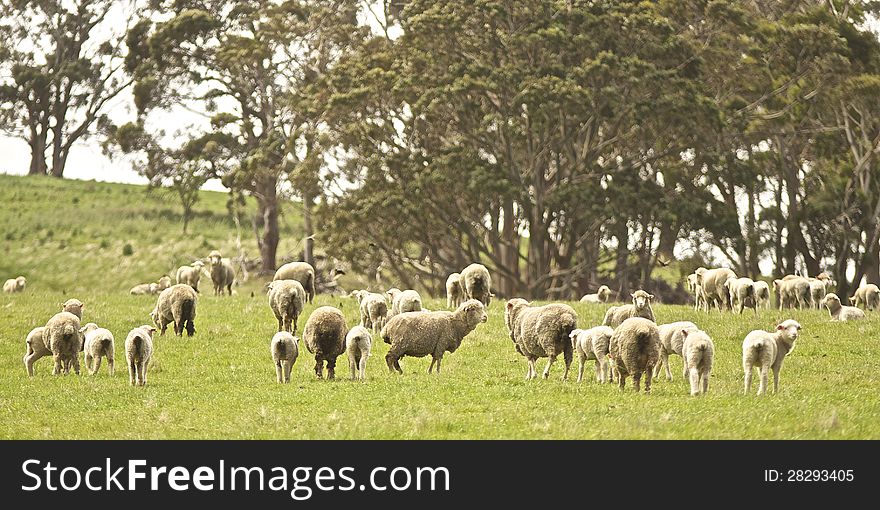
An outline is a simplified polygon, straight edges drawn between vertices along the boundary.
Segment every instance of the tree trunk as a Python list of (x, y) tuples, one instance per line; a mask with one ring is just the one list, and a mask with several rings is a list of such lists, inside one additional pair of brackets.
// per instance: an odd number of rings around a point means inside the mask
[(618, 242), (615, 272), (618, 282), (618, 291), (620, 295), (625, 295), (628, 291), (629, 282), (628, 277), (629, 270), (628, 266), (629, 250), (628, 246), (629, 230), (625, 220), (620, 220), (617, 225), (615, 231), (615, 236)]
[(258, 239), (262, 264), (261, 274), (271, 274), (276, 268), (276, 256), (279, 242), (278, 201), (274, 180), (263, 186), (261, 197), (258, 201), (259, 211), (263, 221), (261, 238)]
[(760, 271), (758, 263), (758, 246), (759, 240), (756, 225), (756, 194), (754, 185), (750, 184), (747, 189), (748, 199), (748, 209), (746, 221), (747, 248), (746, 255), (745, 268), (752, 278), (756, 278), (760, 275)]
[(313, 198), (309, 193), (304, 193), (303, 198), (303, 211), (304, 243), (303, 260), (314, 267), (314, 237), (312, 210), (313, 208)]
[(36, 135), (36, 137), (31, 139), (29, 143), (32, 155), (28, 175), (46, 175), (48, 170), (45, 153), (46, 147), (46, 135)]
[(57, 178), (62, 178), (65, 169), (67, 157), (69, 152), (62, 150), (59, 143), (53, 143), (51, 175)]
[(506, 269), (510, 274), (502, 277), (499, 283), (499, 287), (498, 292), (500, 296), (510, 298), (518, 294), (519, 266), (519, 242), (515, 226), (516, 226), (514, 215), (512, 200), (506, 199), (502, 207), (503, 211), (503, 222), (501, 228), (501, 236), (502, 240), (500, 257)]

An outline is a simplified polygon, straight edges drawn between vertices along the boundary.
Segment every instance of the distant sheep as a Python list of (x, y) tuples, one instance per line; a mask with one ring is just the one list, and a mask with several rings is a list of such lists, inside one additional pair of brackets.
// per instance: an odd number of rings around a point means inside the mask
[[(669, 362), (669, 356), (673, 354), (684, 357), (682, 350), (685, 336), (684, 331), (689, 330), (698, 330), (697, 325), (692, 322), (686, 321), (680, 321), (667, 324), (659, 325), (658, 330), (660, 342), (659, 349), (659, 360), (655, 367), (653, 375), (654, 378), (658, 377), (662, 368), (665, 368), (666, 379), (671, 381), (673, 378)], [(687, 377), (687, 366), (685, 365), (683, 377)]]
[(47, 322), (43, 335), (45, 345), (52, 354), (54, 361), (53, 375), (59, 375), (63, 370), (65, 374), (69, 373), (71, 365), (78, 376), (80, 372), (79, 352), (83, 349), (83, 338), (80, 332), (80, 317), (70, 312), (62, 311), (55, 315)]
[(799, 276), (789, 275), (782, 279), (778, 279), (773, 282), (779, 304), (779, 310), (786, 308), (808, 308), (811, 302), (810, 285), (807, 279)]
[(406, 290), (402, 291), (396, 288), (391, 288), (386, 293), (391, 301), (391, 307), (389, 313), (389, 318), (401, 313), (422, 311), (422, 299), (418, 292), (414, 290)]
[(544, 380), (548, 378), (551, 367), (559, 354), (563, 354), (565, 366), (563, 380), (567, 379), (573, 355), (573, 347), (570, 333), (576, 329), (578, 314), (567, 304), (550, 304), (542, 306), (532, 306), (525, 299), (515, 298), (507, 301), (505, 309), (505, 322), (511, 339), (514, 343), (516, 351), (525, 356), (528, 362), (527, 380), (537, 377), (535, 365), (538, 358), (548, 358), (543, 374)]
[(147, 381), (147, 373), (153, 352), (153, 334), (157, 329), (148, 325), (144, 325), (133, 329), (128, 333), (124, 345), (129, 374), (129, 379), (130, 385), (135, 386), (135, 385), (144, 386)]
[(768, 332), (760, 330), (752, 331), (745, 337), (742, 348), (743, 358), (743, 368), (745, 375), (744, 390), (746, 394), (750, 391), (753, 368), (757, 368), (760, 373), (760, 382), (757, 394), (761, 395), (766, 392), (768, 384), (768, 372), (772, 368), (774, 380), (774, 394), (778, 391), (779, 374), (785, 357), (792, 351), (802, 326), (796, 321), (788, 319), (778, 325), (775, 332)]
[(276, 379), (277, 383), (290, 383), (290, 378), (291, 370), (298, 356), (298, 339), (287, 331), (279, 331), (273, 337), (270, 343), (270, 350), (276, 371)]
[(759, 280), (754, 282), (755, 297), (757, 306), (765, 309), (769, 309), (771, 305), (771, 299), (769, 285), (764, 280)]
[(26, 278), (23, 276), (18, 276), (17, 278), (11, 279), (6, 280), (3, 286), (3, 292), (10, 293), (15, 293), (24, 291), (26, 287)]
[(189, 337), (195, 334), (194, 322), (198, 298), (195, 289), (186, 284), (176, 284), (160, 293), (155, 308), (150, 314), (155, 324), (160, 329), (160, 335), (164, 335), (168, 324), (173, 324), (174, 334), (181, 337), (185, 328)]
[(163, 275), (157, 282), (157, 292), (160, 292), (168, 288), (172, 285), (172, 281), (169, 275)]
[(465, 293), (462, 283), (460, 273), (451, 273), (446, 280), (447, 306), (449, 308), (457, 308), (464, 299)]
[(827, 293), (828, 280), (813, 278), (808, 278), (811, 300), (811, 306), (817, 309), (821, 309), (822, 305), (821, 304)]
[(356, 326), (347, 333), (345, 341), (346, 343), (346, 351), (348, 356), (351, 375), (351, 379), (364, 380), (367, 360), (371, 353), (372, 337), (370, 331), (363, 326)]
[(653, 311), (651, 307), (651, 302), (654, 296), (642, 290), (638, 290), (631, 294), (632, 300), (632, 304), (611, 307), (607, 310), (603, 320), (603, 325), (614, 328), (630, 317), (641, 317), (653, 321), (655, 320)]
[(270, 307), (278, 322), (278, 332), (283, 331), (296, 333), (297, 329), (298, 318), (303, 311), (306, 298), (305, 290), (299, 282), (295, 280), (276, 280), (269, 283), (267, 295)]
[(221, 254), (218, 250), (213, 250), (208, 257), (211, 278), (215, 295), (223, 295), (224, 288), (231, 297), (232, 293), (232, 288), (235, 278), (235, 271), (231, 261), (227, 258), (223, 258)]
[(698, 310), (703, 309), (704, 303), (705, 300), (703, 296), (702, 289), (698, 282), (698, 275), (694, 273), (687, 276), (688, 287), (691, 293), (694, 297), (694, 310)]
[(473, 263), (461, 271), (460, 276), (466, 299), (477, 299), (485, 306), (489, 305), (490, 299), (494, 296), (491, 292), (491, 280), (489, 271), (483, 264)]
[(145, 283), (134, 286), (130, 290), (130, 295), (149, 295), (156, 294), (159, 290), (159, 285), (156, 283)]
[(737, 278), (737, 276), (731, 269), (725, 268), (707, 269), (703, 268), (699, 268), (696, 273), (705, 301), (705, 309), (707, 312), (712, 304), (716, 305), (721, 312), (726, 308), (731, 309), (730, 297), (724, 285), (731, 278)]
[(684, 339), (682, 349), (685, 371), (690, 383), (691, 396), (708, 393), (709, 382), (713, 366), (714, 354), (714, 344), (708, 334), (700, 330), (687, 329), (682, 331)]
[(612, 292), (610, 288), (605, 285), (600, 286), (595, 294), (587, 294), (583, 296), (580, 300), (581, 303), (607, 303), (611, 296)]
[[(39, 359), (53, 354), (45, 335), (46, 326), (35, 328), (29, 332), (26, 338), (26, 353), (23, 359), (28, 375), (33, 377), (34, 373), (34, 363)], [(70, 299), (61, 305), (61, 311), (74, 315), (77, 319), (81, 319), (84, 306), (82, 302), (76, 299)]]
[(291, 262), (281, 266), (275, 273), (273, 280), (296, 280), (300, 282), (306, 293), (308, 303), (312, 303), (316, 294), (315, 268), (310, 264), (305, 262)]
[(201, 276), (201, 272), (205, 265), (201, 260), (197, 260), (191, 264), (179, 267), (176, 273), (176, 283), (190, 285), (198, 294), (199, 290), (198, 288)]
[(84, 335), (84, 339), (83, 350), (85, 354), (84, 362), (90, 375), (95, 375), (100, 367), (102, 358), (106, 357), (110, 377), (114, 375), (114, 357), (115, 345), (114, 338), (111, 332), (107, 329), (98, 327), (96, 323), (88, 323), (80, 329), (80, 334)]
[(866, 318), (866, 314), (859, 308), (851, 306), (843, 306), (838, 296), (833, 293), (828, 293), (821, 301), (821, 305), (825, 307), (829, 310), (832, 320), (833, 321), (840, 321), (842, 322), (856, 320), (861, 320)]
[(359, 302), (360, 322), (361, 325), (378, 333), (384, 326), (388, 317), (388, 305), (383, 294), (373, 293), (363, 290), (358, 290), (351, 293)]
[(595, 360), (595, 373), (597, 382), (603, 383), (610, 382), (610, 365), (607, 356), (610, 345), (610, 339), (613, 334), (613, 329), (607, 326), (597, 326), (586, 330), (576, 328), (570, 333), (573, 349), (579, 360), (579, 365), (577, 382), (581, 382), (583, 378), (584, 367), (586, 360)]
[(645, 374), (645, 393), (650, 393), (653, 369), (658, 360), (659, 344), (659, 331), (657, 326), (653, 321), (640, 317), (632, 317), (627, 319), (615, 329), (611, 339), (610, 355), (613, 360), (613, 365), (617, 372), (619, 389), (624, 390), (627, 376), (632, 376), (636, 392), (640, 392), (640, 383), (642, 375)]
[(334, 379), (336, 362), (338, 357), (345, 349), (345, 338), (348, 331), (344, 316), (340, 310), (329, 306), (323, 306), (314, 310), (305, 324), (303, 334), (303, 341), (308, 351), (314, 355), (316, 360), (315, 371), (317, 377), (322, 379), (324, 361), (327, 366), (327, 379)]
[(752, 308), (757, 315), (757, 300), (755, 294), (755, 282), (751, 279), (747, 277), (742, 277), (738, 278), (730, 278), (723, 284), (729, 295), (729, 301), (731, 305), (731, 309), (736, 309), (741, 315), (745, 307)]
[(861, 306), (870, 311), (880, 309), (880, 288), (874, 284), (868, 284), (858, 288), (850, 300), (853, 306)]

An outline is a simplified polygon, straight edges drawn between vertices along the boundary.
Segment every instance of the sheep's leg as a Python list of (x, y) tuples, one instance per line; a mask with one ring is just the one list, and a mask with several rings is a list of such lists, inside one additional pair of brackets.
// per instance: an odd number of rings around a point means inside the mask
[[(639, 393), (641, 389), (641, 381), (642, 373), (643, 372), (639, 371), (634, 374), (633, 375), (633, 383), (635, 390), (636, 393)], [(650, 370), (647, 372), (650, 373)]]
[(315, 371), (316, 375), (318, 379), (322, 379), (323, 377), (323, 360), (320, 358), (316, 358)]
[(354, 357), (353, 356), (349, 356), (349, 360), (350, 378), (353, 380), (357, 379), (356, 378), (356, 361)]
[[(579, 364), (577, 380), (578, 383), (581, 383), (583, 378), (583, 374), (585, 366), (586, 357), (583, 353), (579, 353)], [(597, 362), (597, 377), (598, 375), (598, 360)]]
[(134, 386), (135, 385), (136, 369), (136, 364), (134, 360), (129, 360), (128, 362), (129, 374), (129, 379), (130, 385)]
[(34, 376), (34, 369), (33, 367), (36, 360), (43, 356), (42, 355), (38, 355), (34, 352), (30, 352), (24, 359), (24, 363), (29, 376)]
[(708, 391), (710, 375), (708, 372), (704, 372), (701, 374), (702, 382), (702, 393), (707, 395)]
[(388, 366), (390, 372), (394, 373), (395, 371), (395, 359), (394, 355), (390, 352), (388, 353), (387, 353), (385, 357), (387, 366)]
[(550, 369), (552, 365), (556, 360), (556, 355), (552, 355), (548, 357), (548, 361), (543, 372), (542, 376), (545, 380), (549, 378)]
[(62, 362), (60, 354), (56, 353), (54, 354), (53, 355), (54, 364), (53, 371), (53, 375), (58, 375), (61, 373), (62, 369)]
[(535, 358), (527, 358), (528, 366), (527, 374), (526, 376), (526, 380), (530, 380), (534, 377), (536, 376), (535, 363)]
[(663, 353), (662, 348), (661, 350), (658, 362), (654, 369), (654, 375), (655, 377), (659, 376), (659, 374), (663, 366)]
[(275, 360), (276, 378), (276, 382), (278, 383), (282, 383), (283, 381), (283, 369), (282, 365), (281, 360), (277, 360), (276, 362)]
[(690, 369), (689, 380), (690, 378), (691, 395), (694, 396), (698, 394), (699, 392), (700, 375), (697, 370), (695, 366)]
[(762, 366), (760, 370), (760, 382), (758, 392), (759, 395), (763, 395), (766, 391), (768, 383), (768, 371), (769, 373), (768, 367)]
[[(673, 379), (672, 373), (669, 361), (669, 356), (668, 352), (664, 352), (661, 357), (662, 364), (665, 369), (666, 379), (671, 382)], [(655, 371), (654, 376), (658, 376), (660, 374)]]
[(563, 359), (565, 366), (565, 368), (562, 379), (563, 381), (567, 381), (569, 376), (571, 364), (573, 359), (573, 351), (570, 343), (566, 343), (563, 352)]
[(293, 364), (293, 360), (287, 360), (283, 362), (284, 374), (284, 383), (290, 383), (291, 379), (291, 373)]
[(775, 394), (778, 392), (779, 374), (781, 367), (774, 367), (773, 370), (774, 393)]
[(285, 331), (284, 326), (284, 322), (283, 318), (279, 317), (278, 320), (278, 332)]
[(336, 358), (332, 357), (326, 360), (327, 366), (327, 378), (333, 380), (331, 379), (335, 379), (335, 374)]
[[(89, 370), (90, 375), (93, 375), (97, 373), (100, 367), (101, 363), (101, 357), (99, 356), (91, 359), (93, 367)], [(89, 364), (87, 360), (86, 364), (87, 368), (89, 368)]]
[(617, 376), (619, 389), (622, 391), (625, 389), (625, 376), (623, 376), (618, 370)]
[(112, 355), (108, 355), (107, 357), (107, 361), (109, 373), (110, 376), (113, 377), (115, 373), (114, 359)]
[(439, 375), (441, 370), (440, 367), (441, 367), (442, 357), (438, 357), (436, 360), (437, 362), (436, 367), (436, 374), (438, 374)]
[(140, 386), (145, 386), (147, 377), (146, 368), (147, 370), (147, 363), (145, 360), (141, 360), (138, 364), (138, 377)]
[(428, 373), (429, 374), (431, 374), (434, 366), (437, 361), (437, 358), (432, 356), (432, 360), (429, 366)]
[(750, 392), (751, 381), (752, 377), (752, 367), (746, 364), (743, 365), (744, 373), (744, 393), (747, 394)]
[[(367, 360), (368, 356), (363, 353), (359, 361), (359, 380), (365, 380), (365, 373)], [(438, 373), (439, 371), (439, 363), (438, 365)]]

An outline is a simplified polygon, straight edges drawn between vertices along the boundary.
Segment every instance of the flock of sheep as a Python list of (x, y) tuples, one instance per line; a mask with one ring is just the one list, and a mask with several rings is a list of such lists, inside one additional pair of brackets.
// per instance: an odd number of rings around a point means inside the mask
[[(545, 379), (561, 353), (565, 366), (563, 379), (567, 379), (575, 352), (579, 358), (578, 382), (582, 381), (586, 362), (594, 359), (596, 380), (601, 383), (616, 381), (622, 390), (630, 376), (637, 392), (645, 376), (645, 392), (650, 391), (651, 381), (665, 369), (666, 379), (672, 379), (669, 357), (674, 354), (683, 357), (683, 376), (690, 381), (690, 395), (707, 394), (715, 352), (713, 340), (693, 322), (681, 321), (657, 326), (651, 304), (654, 296), (640, 289), (630, 295), (632, 303), (609, 307), (600, 326), (578, 330), (578, 314), (571, 306), (558, 302), (536, 307), (520, 297), (505, 302), (504, 321), (516, 351), (528, 360), (527, 379), (537, 378), (536, 362), (540, 358), (548, 358), (542, 374)], [(465, 337), (488, 319), (487, 308), (492, 297), (490, 272), (482, 264), (472, 264), (446, 279), (447, 307), (455, 311), (431, 311), (424, 308), (418, 291), (393, 288), (382, 294), (359, 289), (348, 294), (358, 301), (360, 323), (349, 330), (343, 312), (331, 306), (320, 306), (310, 314), (302, 330), (303, 344), (314, 357), (316, 377), (334, 379), (337, 358), (346, 352), (352, 379), (364, 379), (375, 332), (390, 346), (385, 358), (389, 371), (401, 373), (400, 358), (432, 356), (428, 372), (440, 371), (443, 354), (455, 352)], [(159, 294), (150, 316), (154, 325), (143, 325), (129, 331), (124, 346), (131, 385), (145, 385), (156, 330), (163, 335), (170, 324), (176, 335), (194, 335), (199, 282), (203, 271), (210, 276), (215, 295), (230, 294), (236, 274), (231, 263), (215, 250), (206, 259), (178, 269), (174, 286), (169, 276), (130, 289), (132, 294)], [(51, 354), (54, 360), (53, 374), (80, 372), (79, 352), (83, 352), (88, 373), (96, 374), (104, 357), (112, 376), (114, 368), (114, 338), (111, 332), (93, 323), (81, 324), (84, 303), (72, 298), (44, 326), (33, 329), (27, 336), (24, 362), (29, 376), (37, 359)], [(299, 354), (298, 321), (306, 305), (315, 297), (315, 268), (304, 262), (293, 262), (280, 267), (267, 287), (268, 304), (278, 322), (278, 330), (269, 343), (278, 383), (290, 382), (291, 369)], [(729, 269), (699, 269), (687, 278), (697, 309), (708, 312), (711, 307), (740, 311), (770, 306), (770, 291), (767, 283), (739, 277)], [(781, 322), (773, 332), (752, 331), (743, 340), (742, 355), (746, 394), (750, 391), (753, 370), (760, 372), (759, 395), (766, 392), (771, 370), (776, 391), (784, 358), (793, 349), (802, 325), (790, 319)], [(824, 272), (815, 278), (790, 275), (773, 282), (780, 309), (826, 306), (834, 320), (842, 321), (866, 318), (858, 307), (842, 305), (838, 296), (827, 291), (836, 283)], [(858, 289), (850, 301), (871, 311), (880, 308), (880, 289), (870, 284)], [(581, 302), (608, 303), (613, 292), (603, 284), (596, 293), (583, 296)], [(4, 292), (21, 292), (27, 281), (21, 277), (6, 281)]]

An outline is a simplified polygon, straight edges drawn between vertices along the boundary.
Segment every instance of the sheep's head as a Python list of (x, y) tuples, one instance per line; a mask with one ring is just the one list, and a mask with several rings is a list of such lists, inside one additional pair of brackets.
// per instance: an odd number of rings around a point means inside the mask
[(26, 279), (24, 276), (20, 276), (16, 278), (16, 283), (19, 287), (23, 287), (26, 283)]
[(172, 283), (170, 276), (166, 275), (165, 275), (159, 279), (157, 283), (158, 283), (158, 290), (163, 290), (166, 288), (170, 287)]
[(793, 344), (798, 338), (801, 326), (796, 320), (788, 319), (777, 325), (777, 334), (791, 341), (787, 343)]
[(774, 290), (778, 293), (782, 284), (782, 280), (778, 279), (777, 279), (773, 281)]
[(98, 325), (94, 323), (88, 323), (79, 329), (79, 334), (84, 335), (88, 333), (97, 329), (98, 329)]
[(208, 258), (207, 256), (210, 265), (216, 265), (220, 264), (222, 257), (221, 253), (217, 250), (214, 250), (209, 253)]
[(505, 308), (505, 323), (511, 335), (511, 339), (513, 339), (513, 321), (518, 312), (518, 309), (528, 306), (529, 302), (521, 298), (514, 298), (507, 301)]
[(192, 263), (191, 267), (201, 270), (205, 265), (205, 263), (204, 262), (200, 260), (196, 260), (196, 261)]
[(349, 295), (355, 298), (359, 304), (361, 304), (365, 295), (368, 292), (364, 290), (354, 290), (356, 291), (352, 291)]
[(639, 310), (647, 308), (650, 304), (654, 297), (653, 295), (648, 293), (643, 290), (637, 290), (636, 292), (631, 294), (632, 300), (633, 305)]
[(573, 329), (569, 335), (571, 343), (573, 348), (576, 348), (576, 343), (577, 345), (579, 335), (586, 330), (578, 329)]
[(608, 296), (610, 296), (611, 292), (611, 290), (608, 286), (604, 285), (601, 285), (597, 291), (597, 294), (601, 301), (602, 300), (607, 300)]
[(478, 324), (487, 322), (488, 318), (485, 308), (481, 302), (474, 299), (470, 299), (461, 304), (456, 312), (456, 316), (463, 314), (468, 325), (475, 326)]
[(385, 294), (389, 297), (390, 301), (393, 303), (394, 299), (402, 292), (400, 289), (396, 288), (392, 288), (387, 290)]
[(825, 307), (832, 313), (838, 309), (842, 306), (840, 298), (834, 293), (829, 293), (821, 300), (820, 305)]
[(154, 294), (158, 292), (159, 288), (159, 285), (156, 283), (150, 283), (149, 286), (149, 290), (150, 294)]
[(84, 308), (84, 304), (80, 301), (76, 299), (70, 299), (61, 304), (61, 310), (71, 313), (82, 319), (82, 312)]
[(150, 339), (154, 336), (152, 335), (158, 330), (154, 327), (149, 325), (143, 325), (139, 328), (143, 330), (149, 335)]
[(159, 325), (158, 319), (159, 317), (158, 306), (157, 306), (150, 312), (150, 316), (155, 325)]

